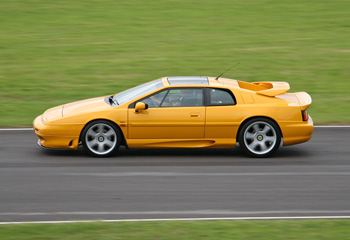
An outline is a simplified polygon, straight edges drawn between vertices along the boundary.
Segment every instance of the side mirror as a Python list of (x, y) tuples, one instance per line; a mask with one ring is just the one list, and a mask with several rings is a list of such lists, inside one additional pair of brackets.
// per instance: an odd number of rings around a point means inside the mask
[(148, 104), (146, 104), (142, 102), (137, 102), (135, 106), (135, 112), (138, 113), (142, 111), (143, 110), (148, 109)]

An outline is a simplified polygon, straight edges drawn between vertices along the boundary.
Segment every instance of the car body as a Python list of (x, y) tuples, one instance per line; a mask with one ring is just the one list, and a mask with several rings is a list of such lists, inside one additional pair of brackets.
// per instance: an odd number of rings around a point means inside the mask
[(305, 142), (311, 138), (313, 131), (313, 122), (306, 109), (311, 105), (311, 97), (306, 92), (288, 93), (289, 84), (285, 82), (258, 82), (250, 83), (226, 78), (202, 77), (164, 77), (159, 79), (143, 84), (114, 95), (94, 98), (66, 104), (49, 109), (35, 119), (33, 124), (35, 133), (39, 138), (38, 144), (46, 148), (77, 149), (80, 143), (91, 156), (109, 156), (116, 152), (120, 144), (132, 148), (232, 148), (239, 144), (246, 153), (255, 157), (267, 157), (277, 150), (280, 145), (290, 145)]

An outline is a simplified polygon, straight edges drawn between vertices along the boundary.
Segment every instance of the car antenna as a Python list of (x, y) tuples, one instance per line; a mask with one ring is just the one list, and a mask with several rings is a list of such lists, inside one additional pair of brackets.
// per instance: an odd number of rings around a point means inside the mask
[(222, 73), (217, 77), (214, 79), (217, 80), (225, 73), (235, 67), (241, 63), (239, 62), (237, 62), (237, 63)]

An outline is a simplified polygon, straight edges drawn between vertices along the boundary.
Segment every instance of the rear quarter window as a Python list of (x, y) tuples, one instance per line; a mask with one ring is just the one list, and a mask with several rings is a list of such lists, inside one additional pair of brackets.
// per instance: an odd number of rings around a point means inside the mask
[(235, 97), (234, 96), (231, 91), (227, 89), (222, 89), (211, 88), (207, 89), (207, 97), (208, 95), (207, 105), (211, 106), (230, 105), (235, 105), (236, 103)]

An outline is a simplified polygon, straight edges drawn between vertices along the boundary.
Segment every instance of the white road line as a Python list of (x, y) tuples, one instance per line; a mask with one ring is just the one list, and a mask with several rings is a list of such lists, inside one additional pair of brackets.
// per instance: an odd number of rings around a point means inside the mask
[(349, 128), (350, 126), (350, 125), (321, 125), (317, 126), (313, 126), (316, 128)]
[[(320, 125), (318, 126), (313, 126), (316, 128), (350, 128), (350, 125)], [(0, 128), (0, 131), (33, 131), (33, 128)]]
[(33, 131), (33, 128), (0, 128), (0, 131)]
[(177, 218), (155, 219), (133, 219), (111, 220), (93, 220), (59, 221), (44, 221), (10, 222), (0, 222), (0, 225), (15, 224), (47, 224), (68, 223), (83, 223), (104, 222), (108, 223), (113, 222), (147, 222), (170, 221), (204, 221), (235, 220), (297, 220), (320, 219), (350, 219), (350, 216), (295, 216), (291, 217), (287, 216), (283, 217), (241, 217), (207, 218)]
[(302, 214), (313, 214), (317, 215), (330, 214), (350, 214), (350, 210), (287, 210), (265, 211), (242, 211), (224, 210), (220, 210), (210, 209), (208, 210), (199, 210), (177, 211), (128, 211), (94, 212), (87, 212), (83, 211), (75, 212), (22, 212), (0, 212), (0, 216), (57, 216), (78, 215), (82, 216), (89, 215), (187, 215), (220, 215), (218, 214), (225, 215), (263, 215), (282, 214), (286, 215), (295, 214), (293, 215)]
[(219, 176), (217, 177), (224, 176), (240, 176), (238, 177), (247, 176), (350, 176), (350, 172), (272, 172), (250, 173), (197, 173), (175, 172), (111, 172), (109, 173), (64, 173), (59, 175), (72, 176), (80, 176), (103, 177), (136, 177), (140, 176), (145, 177), (145, 176), (154, 177), (167, 177), (200, 176)]

